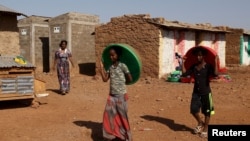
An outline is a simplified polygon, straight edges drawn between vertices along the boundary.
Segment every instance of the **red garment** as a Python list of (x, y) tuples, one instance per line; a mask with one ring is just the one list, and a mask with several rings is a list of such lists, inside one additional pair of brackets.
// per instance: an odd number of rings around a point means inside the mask
[(127, 103), (127, 98), (128, 100), (127, 94), (123, 95), (113, 95), (108, 97), (107, 102), (104, 113), (103, 118), (103, 134), (104, 138), (111, 139), (119, 138), (125, 141), (132, 141), (131, 133), (128, 119), (127, 110), (128, 112)]

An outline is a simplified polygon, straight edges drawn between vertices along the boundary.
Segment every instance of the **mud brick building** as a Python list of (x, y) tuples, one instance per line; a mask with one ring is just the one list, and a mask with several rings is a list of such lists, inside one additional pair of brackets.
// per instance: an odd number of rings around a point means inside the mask
[(18, 35), (18, 29), (17, 24), (18, 22), (17, 17), (20, 16), (26, 16), (26, 15), (22, 13), (7, 7), (0, 5), (0, 43), (1, 41), (0, 54), (3, 55), (18, 55), (20, 52), (19, 48), (20, 48), (19, 44)]
[[(176, 52), (183, 56), (190, 48), (199, 45), (207, 46), (214, 49), (220, 56), (220, 63), (221, 67), (225, 67), (225, 49), (226, 45), (225, 38), (225, 34), (228, 32), (221, 29), (213, 27), (209, 24), (198, 24), (194, 25), (180, 22), (176, 21), (168, 21), (163, 18), (150, 18), (150, 14), (142, 14), (138, 15), (123, 15), (125, 16), (111, 18), (111, 21), (106, 24), (101, 25), (97, 27), (95, 31), (96, 37), (96, 57), (101, 56), (103, 49), (107, 46), (112, 43), (124, 43), (129, 45), (133, 47), (139, 53), (142, 63), (142, 77), (146, 77), (148, 76), (156, 78), (164, 78), (168, 74), (173, 71), (174, 71), (177, 64), (177, 60), (175, 58), (175, 54)], [(98, 62), (96, 62), (98, 67)]]
[[(202, 24), (190, 24), (177, 21), (168, 21), (163, 18), (151, 18), (149, 14), (131, 15), (126, 15), (119, 17), (113, 17), (109, 23), (101, 24), (97, 15), (92, 15), (73, 12), (66, 13), (55, 17), (31, 16), (28, 17), (24, 14), (11, 9), (4, 6), (0, 5), (0, 40), (1, 44), (0, 51), (0, 55), (22, 55), (30, 62), (36, 66), (38, 71), (49, 72), (54, 60), (54, 53), (59, 47), (59, 42), (63, 39), (68, 40), (68, 48), (72, 51), (74, 60), (76, 65), (75, 71), (82, 74), (95, 75), (95, 67), (99, 66), (97, 61), (105, 47), (112, 43), (124, 43), (129, 45), (139, 52), (142, 62), (142, 77), (150, 76), (158, 78), (164, 77), (169, 73), (174, 70), (178, 63), (175, 57), (175, 52), (183, 56), (190, 48), (199, 45), (207, 46), (214, 49), (220, 57), (220, 67), (226, 67), (232, 65), (250, 65), (250, 34), (242, 29), (236, 29), (225, 26), (215, 27), (208, 23)], [(17, 20), (17, 16), (24, 16), (24, 19)]]
[(245, 65), (250, 65), (250, 33), (242, 29), (231, 28), (227, 27), (227, 30), (230, 31), (226, 36), (226, 44), (227, 42), (226, 49), (226, 64), (229, 66), (235, 66), (242, 65), (247, 66)]

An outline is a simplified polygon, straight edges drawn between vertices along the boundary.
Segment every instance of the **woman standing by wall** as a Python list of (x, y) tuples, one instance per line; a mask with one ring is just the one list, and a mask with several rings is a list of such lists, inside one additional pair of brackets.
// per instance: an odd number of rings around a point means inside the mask
[(57, 74), (60, 87), (60, 92), (64, 95), (69, 92), (70, 88), (70, 67), (69, 63), (70, 61), (73, 68), (74, 66), (73, 60), (72, 58), (72, 54), (70, 50), (68, 49), (67, 48), (67, 42), (66, 40), (62, 40), (59, 45), (60, 47), (55, 53), (55, 57), (54, 62), (53, 69), (57, 68)]

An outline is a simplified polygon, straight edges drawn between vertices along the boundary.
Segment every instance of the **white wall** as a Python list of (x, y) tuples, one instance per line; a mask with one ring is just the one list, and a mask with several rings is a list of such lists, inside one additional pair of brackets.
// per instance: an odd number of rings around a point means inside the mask
[(180, 37), (179, 33), (174, 31), (170, 31), (162, 30), (161, 32), (160, 39), (159, 58), (159, 78), (166, 77), (166, 75), (174, 71), (178, 63), (175, 57), (175, 52), (177, 52), (182, 56), (184, 56), (187, 51), (191, 48), (195, 46), (195, 33), (190, 31), (184, 33), (184, 37), (182, 37), (183, 39), (181, 42), (177, 43), (176, 42)]
[(242, 65), (250, 65), (250, 56), (248, 54), (248, 50), (250, 47), (248, 45), (248, 38), (250, 37), (246, 36), (243, 36), (243, 40), (244, 40), (243, 44), (242, 53)]
[(215, 50), (215, 51), (218, 55), (220, 60), (220, 68), (224, 68), (226, 66), (225, 61), (226, 57), (225, 54), (226, 56), (225, 47), (226, 47), (225, 34), (214, 33), (206, 32), (207, 33), (202, 33), (202, 42), (198, 45), (200, 45), (204, 46), (209, 47)]
[(159, 78), (166, 77), (166, 73), (167, 74), (171, 72), (176, 69), (175, 68), (174, 63), (173, 63), (175, 58), (175, 54), (174, 45), (175, 47), (174, 33), (175, 32), (171, 31), (162, 30), (161, 32), (160, 39), (159, 56)]
[[(160, 37), (159, 58), (159, 78), (166, 77), (166, 75), (174, 71), (178, 63), (175, 57), (175, 52), (177, 52), (182, 56), (184, 56), (188, 50), (196, 45), (195, 36), (196, 36), (194, 31), (182, 31), (182, 32), (171, 30), (173, 31), (169, 31), (163, 30), (162, 29)], [(225, 34), (213, 33), (207, 32), (203, 32), (202, 34), (201, 41), (202, 41), (199, 45), (207, 46), (208, 47), (212, 48), (218, 53), (220, 61), (220, 68), (224, 68), (226, 66), (225, 61), (225, 54), (226, 56), (225, 48), (226, 44), (225, 39)], [(248, 62), (249, 64), (249, 59)]]
[(226, 67), (226, 46), (225, 35), (221, 34), (217, 37), (220, 39), (217, 40), (218, 48), (217, 52), (220, 60), (220, 68), (222, 68)]
[(184, 56), (186, 54), (189, 49), (195, 46), (195, 32), (190, 31), (186, 31), (188, 32), (185, 32), (185, 42), (184, 53), (185, 53)]

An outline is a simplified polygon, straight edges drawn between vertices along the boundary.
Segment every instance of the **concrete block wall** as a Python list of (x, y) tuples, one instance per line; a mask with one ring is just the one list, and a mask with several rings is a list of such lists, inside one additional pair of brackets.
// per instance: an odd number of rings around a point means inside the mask
[[(27, 26), (23, 26), (19, 28), (19, 32), (20, 48), (20, 54), (26, 59), (30, 62), (32, 61), (31, 50), (31, 30), (29, 25), (25, 25)], [(21, 35), (21, 31), (24, 30), (28, 31), (27, 32), (27, 34), (25, 35)]]
[[(64, 24), (57, 24), (51, 25), (51, 23), (49, 23), (50, 36), (49, 40), (50, 38), (49, 47), (50, 47), (49, 50), (50, 54), (49, 58), (50, 62), (50, 69), (53, 66), (55, 54), (55, 51), (59, 49), (59, 45), (61, 40), (66, 39), (67, 39), (66, 27), (66, 23)], [(60, 27), (60, 33), (54, 33), (54, 27)], [(70, 50), (72, 49), (70, 48), (69, 48)]]
[[(21, 55), (25, 57), (31, 63), (36, 66), (36, 71), (48, 72), (49, 70), (49, 28), (48, 23), (49, 17), (35, 16), (30, 16), (30, 17), (18, 20), (18, 24), (19, 30)], [(27, 34), (22, 34), (23, 30), (25, 30)]]
[[(94, 31), (95, 33), (95, 27), (100, 24), (99, 17), (100, 16), (95, 15), (91, 15), (72, 12), (64, 14), (63, 14), (53, 18), (49, 21), (50, 29), (50, 45), (51, 59), (50, 63), (53, 64), (54, 54), (55, 51), (59, 48), (59, 44), (62, 39), (64, 39), (68, 41), (68, 48), (71, 50), (76, 67), (73, 71), (86, 74), (89, 75), (94, 75), (95, 71), (95, 36)], [(60, 33), (54, 33), (54, 27), (59, 27), (60, 29)]]
[(35, 37), (34, 39), (35, 41), (34, 58), (37, 71), (48, 72), (49, 72), (49, 54), (50, 56), (49, 47), (49, 30), (48, 26), (36, 26), (35, 29), (35, 34), (34, 32)]

